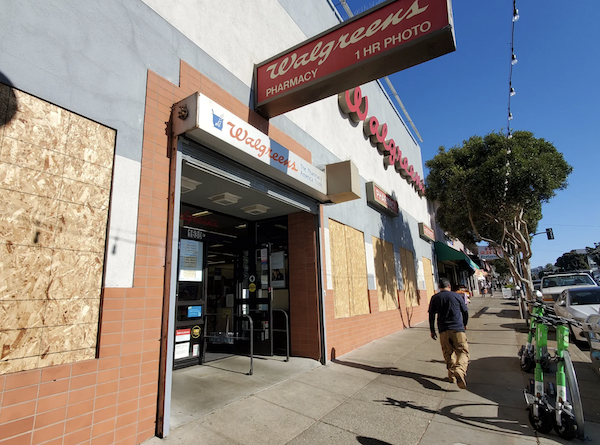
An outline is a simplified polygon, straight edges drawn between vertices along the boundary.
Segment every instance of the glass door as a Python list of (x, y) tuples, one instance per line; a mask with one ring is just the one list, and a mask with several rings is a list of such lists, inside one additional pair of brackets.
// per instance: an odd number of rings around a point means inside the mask
[(246, 315), (249, 315), (252, 321), (252, 329), (254, 354), (273, 356), (272, 313), (271, 260), (271, 243), (264, 243), (258, 246), (252, 245), (242, 250), (240, 265), (241, 269), (240, 274), (241, 278), (239, 298), (235, 300), (235, 310), (239, 320), (243, 337), (250, 340), (250, 324)]
[(180, 232), (178, 276), (176, 299), (175, 339), (174, 356), (174, 369), (200, 364), (201, 349), (204, 333), (205, 284), (206, 284), (204, 266), (206, 261), (203, 238), (205, 233), (191, 228), (182, 228)]

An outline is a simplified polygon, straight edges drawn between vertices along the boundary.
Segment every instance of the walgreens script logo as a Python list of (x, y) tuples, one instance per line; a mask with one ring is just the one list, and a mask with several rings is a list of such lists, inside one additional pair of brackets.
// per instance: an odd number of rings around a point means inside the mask
[[(295, 52), (281, 60), (270, 65), (266, 69), (271, 79), (275, 79), (280, 76), (287, 74), (290, 70), (294, 71), (304, 67), (312, 62), (316, 62), (320, 67), (337, 49), (343, 49), (359, 42), (366, 37), (371, 37), (391, 26), (395, 26), (406, 20), (416, 16), (426, 11), (429, 6), (419, 7), (419, 0), (415, 0), (410, 7), (406, 10), (402, 8), (395, 12), (390, 14), (385, 20), (379, 19), (374, 20), (368, 27), (360, 26), (352, 32), (345, 33), (335, 40), (331, 40), (325, 44), (325, 40), (318, 40), (311, 49), (301, 54)], [(419, 26), (416, 26), (415, 34), (419, 32)], [(430, 29), (423, 29), (422, 32), (426, 32)]]
[(243, 143), (249, 147), (254, 149), (258, 158), (261, 158), (266, 155), (271, 159), (294, 171), (298, 171), (296, 166), (295, 161), (290, 162), (287, 156), (280, 154), (264, 144), (260, 138), (254, 138), (249, 135), (248, 131), (240, 127), (236, 127), (236, 125), (231, 122), (227, 122), (227, 126), (229, 126), (229, 136), (235, 140)]
[(338, 103), (341, 110), (356, 122), (364, 121), (363, 126), (363, 133), (377, 149), (379, 153), (384, 156), (384, 167), (394, 166), (395, 170), (408, 182), (413, 186), (420, 196), (424, 196), (425, 192), (425, 186), (418, 173), (410, 163), (406, 156), (402, 157), (402, 152), (393, 139), (387, 139), (388, 133), (388, 127), (386, 123), (381, 124), (375, 116), (368, 117), (368, 98), (363, 95), (359, 86), (338, 95)]

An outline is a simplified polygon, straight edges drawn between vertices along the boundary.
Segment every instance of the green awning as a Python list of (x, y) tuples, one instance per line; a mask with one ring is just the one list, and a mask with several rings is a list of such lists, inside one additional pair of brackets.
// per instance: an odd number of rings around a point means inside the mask
[(473, 271), (479, 270), (480, 269), (467, 255), (462, 252), (452, 248), (449, 246), (439, 241), (435, 241), (434, 248), (435, 246), (435, 252), (439, 261), (465, 261)]

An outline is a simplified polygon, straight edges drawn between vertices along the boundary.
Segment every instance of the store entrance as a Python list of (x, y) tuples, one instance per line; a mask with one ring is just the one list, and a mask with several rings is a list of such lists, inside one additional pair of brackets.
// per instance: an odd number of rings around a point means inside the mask
[(176, 302), (174, 369), (206, 363), (236, 354), (271, 356), (276, 353), (287, 354), (287, 318), (289, 307), (287, 247), (287, 216), (273, 218), (261, 221), (247, 221), (227, 215), (182, 203), (182, 225), (180, 232), (178, 276)]
[[(289, 374), (293, 365), (281, 365), (288, 361), (288, 353), (294, 347), (288, 321), (293, 319), (290, 309), (290, 265), (288, 256), (288, 215), (304, 212), (316, 215), (319, 211), (318, 202), (203, 147), (180, 138), (177, 162), (177, 182), (174, 212), (176, 230), (172, 239), (168, 329), (164, 360), (164, 402), (158, 416), (162, 429), (161, 434), (168, 434), (169, 429), (177, 427), (256, 391), (257, 381), (266, 383)], [(269, 377), (265, 380), (248, 378), (251, 368), (251, 343), (254, 360), (254, 373)]]

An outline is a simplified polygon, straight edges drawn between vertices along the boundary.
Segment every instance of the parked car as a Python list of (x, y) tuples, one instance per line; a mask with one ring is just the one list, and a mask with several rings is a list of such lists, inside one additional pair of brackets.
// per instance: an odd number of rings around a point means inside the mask
[(584, 334), (588, 341), (590, 348), (590, 359), (591, 359), (594, 372), (600, 375), (600, 313), (588, 316), (584, 325)]
[[(564, 290), (559, 296), (554, 305), (556, 315), (567, 318), (572, 318), (581, 323), (585, 323), (589, 316), (600, 313), (600, 286), (585, 286), (583, 287), (574, 287)], [(571, 331), (577, 341), (583, 341), (585, 338), (583, 327), (571, 326)]]
[(597, 286), (597, 284), (588, 273), (582, 272), (571, 272), (567, 273), (555, 274), (544, 276), (541, 281), (541, 286), (540, 290), (543, 296), (544, 302), (552, 304), (556, 301), (558, 296), (567, 288), (582, 286)]
[(533, 280), (534, 291), (541, 290), (541, 280)]

